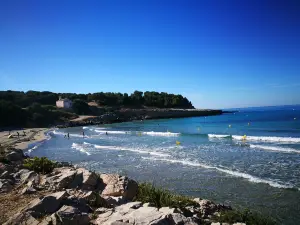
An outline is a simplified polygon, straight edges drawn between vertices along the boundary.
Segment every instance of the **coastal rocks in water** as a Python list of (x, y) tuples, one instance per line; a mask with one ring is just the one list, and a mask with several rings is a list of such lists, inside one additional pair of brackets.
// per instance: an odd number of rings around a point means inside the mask
[(38, 225), (39, 223), (39, 221), (34, 218), (29, 212), (20, 212), (22, 213), (18, 213), (13, 216), (6, 222), (2, 225), (17, 225), (15, 224), (22, 225)]
[(43, 214), (46, 213), (53, 213), (57, 211), (60, 207), (63, 200), (64, 199), (68, 197), (68, 195), (66, 191), (61, 191), (63, 192), (57, 192), (43, 197), (39, 199), (39, 198), (33, 200), (25, 209), (25, 211), (30, 212), (39, 213)]
[(24, 157), (23, 151), (19, 149), (13, 149), (11, 152), (6, 155), (7, 160), (12, 161), (19, 161), (23, 159)]
[(127, 200), (131, 200), (136, 196), (138, 189), (138, 184), (134, 181), (125, 176), (121, 176), (117, 174), (101, 174), (100, 177), (101, 178), (104, 185), (105, 185), (104, 189), (101, 194), (105, 196), (116, 196), (114, 197), (122, 196)]

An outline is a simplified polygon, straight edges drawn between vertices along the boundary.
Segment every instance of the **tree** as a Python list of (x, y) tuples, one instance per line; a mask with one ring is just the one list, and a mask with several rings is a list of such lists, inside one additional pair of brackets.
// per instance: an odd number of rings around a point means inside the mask
[(91, 112), (89, 107), (87, 103), (79, 99), (77, 99), (73, 101), (72, 107), (73, 111), (77, 114), (89, 114)]

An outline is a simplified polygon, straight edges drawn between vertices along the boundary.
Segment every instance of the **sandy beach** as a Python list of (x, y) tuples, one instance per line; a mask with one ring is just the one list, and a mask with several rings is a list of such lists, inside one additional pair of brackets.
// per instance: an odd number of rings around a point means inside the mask
[[(14, 147), (19, 149), (23, 149), (23, 150), (28, 148), (28, 145), (36, 142), (41, 141), (46, 139), (45, 132), (49, 129), (45, 128), (32, 128), (28, 129), (16, 130), (8, 131), (4, 131), (0, 132), (0, 142), (1, 146), (5, 146), (5, 147), (9, 146)], [(19, 132), (19, 137), (18, 135)]]

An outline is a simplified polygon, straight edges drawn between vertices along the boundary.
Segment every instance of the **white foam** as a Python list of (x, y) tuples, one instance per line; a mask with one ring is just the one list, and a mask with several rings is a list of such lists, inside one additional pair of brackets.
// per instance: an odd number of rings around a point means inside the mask
[[(128, 151), (135, 152), (143, 154), (148, 154), (161, 157), (167, 157), (171, 155), (165, 153), (159, 152), (148, 150), (142, 150), (134, 148), (129, 148), (118, 146), (106, 146), (96, 145), (95, 143), (94, 147), (98, 149), (109, 150), (124, 151)], [(92, 144), (85, 142), (83, 143), (86, 145), (92, 145)]]
[[(246, 136), (246, 140), (255, 141), (275, 142), (279, 142), (296, 143), (300, 143), (300, 138), (288, 137), (281, 137), (263, 136)], [(232, 138), (238, 140), (244, 140), (244, 136), (232, 135)]]
[(99, 130), (96, 129), (95, 132), (99, 133), (106, 134), (106, 132), (109, 134), (126, 134), (131, 132), (123, 131), (113, 131)]
[[(68, 134), (66, 133), (65, 133), (54, 130), (52, 133), (56, 135), (59, 135), (64, 136)], [(69, 136), (72, 137), (78, 137), (82, 138), (83, 137), (82, 134), (73, 134), (69, 133)], [(89, 138), (89, 136), (87, 135), (85, 135), (84, 138)]]
[(296, 153), (300, 154), (300, 150), (298, 150), (291, 148), (287, 148), (275, 146), (271, 146), (259, 145), (252, 145), (251, 143), (250, 148), (255, 148), (267, 150), (271, 151), (275, 151), (289, 153)]
[(224, 169), (217, 167), (204, 164), (198, 162), (194, 162), (186, 160), (179, 160), (163, 158), (158, 158), (142, 157), (143, 159), (147, 159), (161, 161), (166, 161), (172, 163), (179, 163), (185, 165), (197, 167), (202, 167), (202, 168), (218, 170), (218, 171), (229, 174), (233, 176), (245, 178), (251, 182), (256, 183), (264, 183), (274, 187), (281, 188), (295, 188), (291, 185), (287, 184), (281, 184), (271, 180), (263, 179), (253, 176), (252, 175), (236, 171), (228, 170), (229, 169)]
[(141, 133), (145, 135), (156, 136), (178, 136), (181, 134), (179, 133), (165, 132), (156, 132), (153, 131), (149, 132), (143, 132)]
[(88, 129), (89, 127), (84, 126), (83, 129)]
[(38, 148), (38, 145), (35, 146), (27, 150), (28, 153), (30, 153), (34, 150)]
[(211, 138), (225, 138), (230, 137), (230, 135), (226, 135), (212, 134), (208, 134), (208, 137)]
[(82, 145), (77, 143), (73, 143), (72, 145), (72, 149), (75, 149), (87, 154), (87, 155), (91, 155)]

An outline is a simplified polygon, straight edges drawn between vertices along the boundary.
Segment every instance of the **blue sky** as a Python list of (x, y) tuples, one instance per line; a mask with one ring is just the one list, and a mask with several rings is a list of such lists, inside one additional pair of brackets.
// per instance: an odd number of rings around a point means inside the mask
[(296, 1), (216, 0), (207, 1), (195, 0), (118, 0), (89, 0), (85, 1), (73, 0), (68, 1), (60, 0), (12, 0), (8, 1), (0, 1), (0, 90), (46, 90), (56, 92), (71, 92), (84, 93), (105, 91), (126, 92), (154, 90), (182, 94), (188, 97), (197, 108), (224, 108), (271, 105), (292, 104), (300, 104), (300, 1)]

